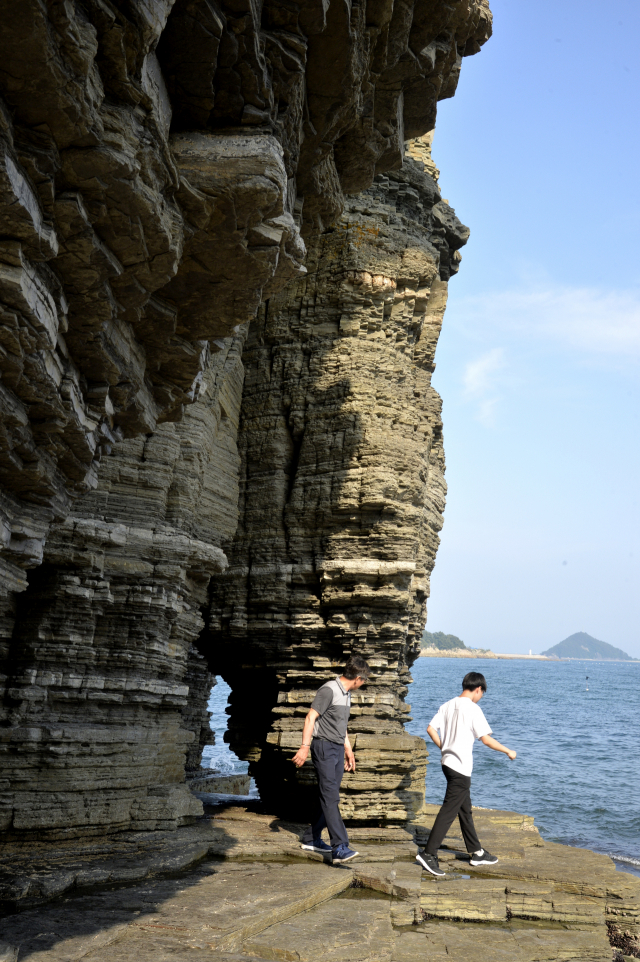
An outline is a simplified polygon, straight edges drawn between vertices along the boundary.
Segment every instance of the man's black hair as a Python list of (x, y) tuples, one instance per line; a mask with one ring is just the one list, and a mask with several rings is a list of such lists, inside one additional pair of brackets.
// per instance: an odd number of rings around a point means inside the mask
[(484, 675), (478, 672), (472, 671), (466, 674), (463, 680), (462, 686), (463, 690), (475, 691), (478, 687), (482, 688), (483, 692), (487, 692), (487, 684)]
[(365, 660), (358, 656), (351, 656), (347, 662), (341, 674), (349, 680), (355, 680), (358, 676), (367, 681), (371, 673), (369, 666)]

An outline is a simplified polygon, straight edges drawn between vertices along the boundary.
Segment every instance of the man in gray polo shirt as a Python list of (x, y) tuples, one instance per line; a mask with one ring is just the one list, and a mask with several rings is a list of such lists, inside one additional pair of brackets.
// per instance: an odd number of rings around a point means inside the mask
[[(318, 781), (318, 807), (311, 824), (303, 836), (302, 849), (326, 853), (331, 852), (334, 863), (345, 862), (356, 856), (357, 852), (350, 849), (346, 830), (339, 809), (339, 790), (344, 771), (355, 771), (356, 763), (347, 732), (351, 701), (351, 691), (359, 689), (369, 678), (370, 670), (365, 660), (357, 656), (351, 656), (340, 677), (328, 682), (319, 689), (305, 720), (301, 747), (291, 761), (299, 768), (306, 762), (310, 750)], [(330, 845), (326, 844), (320, 837), (325, 826), (329, 829)]]

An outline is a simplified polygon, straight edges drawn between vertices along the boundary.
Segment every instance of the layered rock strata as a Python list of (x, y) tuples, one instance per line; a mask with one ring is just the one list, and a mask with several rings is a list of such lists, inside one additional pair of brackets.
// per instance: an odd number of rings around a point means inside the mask
[[(239, 441), (242, 464), (239, 527), (229, 553), (229, 569), (213, 580), (209, 632), (199, 646), (232, 687), (230, 741), (233, 751), (249, 761), (263, 799), (277, 811), (289, 799), (294, 808), (303, 804), (289, 756), (299, 744), (302, 721), (317, 688), (334, 675), (352, 652), (365, 656), (375, 671), (374, 679), (353, 697), (351, 731), (356, 740), (358, 770), (345, 778), (342, 810), (347, 818), (404, 820), (419, 811), (423, 803), (426, 754), (424, 742), (403, 732), (410, 665), (418, 654), (431, 573), (439, 540), (445, 492), (440, 398), (431, 386), (435, 350), (446, 304), (447, 283), (469, 234), (439, 193), (427, 138), (413, 142), (401, 170), (377, 179), (370, 191), (348, 199), (344, 216), (309, 245), (307, 276), (267, 302), (250, 330), (243, 357), (246, 370)], [(312, 776), (308, 765), (296, 779), (301, 790)]]
[[(405, 127), (411, 137), (434, 126), (436, 100), (454, 93), (462, 55), (476, 52), (491, 30), (487, 0), (422, 1), (414, 9), (386, 2), (348, 8), (340, 4), (239, 6), (202, 0), (58, 3), (24, 0), (17, 18), (12, 2), (0, 3), (0, 354), (2, 429), (0, 436), (0, 577), (5, 594), (25, 589), (24, 569), (39, 565), (50, 521), (66, 517), (71, 500), (95, 486), (100, 458), (119, 438), (152, 431), (159, 422), (180, 418), (183, 405), (192, 402), (210, 349), (254, 314), (260, 301), (301, 270), (304, 250), (297, 223), (306, 196), (309, 226), (340, 213), (344, 191), (368, 186), (375, 171), (400, 164)], [(5, 636), (10, 632), (11, 603), (5, 599)]]
[[(424, 796), (425, 743), (404, 733), (408, 668), (417, 651), (444, 501), (440, 400), (429, 384), (449, 276), (468, 234), (439, 195), (426, 139), (414, 143), (401, 171), (350, 202), (347, 214), (333, 230), (324, 232), (310, 252), (310, 281), (279, 301), (272, 297), (244, 343), (243, 331), (209, 359), (198, 397), (179, 423), (167, 423), (143, 439), (124, 441), (105, 459), (97, 490), (79, 501), (68, 520), (53, 527), (42, 565), (18, 610), (1, 741), (5, 763), (4, 825), (11, 833), (90, 834), (98, 824), (110, 829), (168, 827), (189, 820), (200, 808), (183, 786), (184, 769), (195, 773), (210, 733), (206, 711), (211, 671), (221, 672), (233, 687), (230, 731), (233, 750), (251, 761), (265, 800), (281, 808), (283, 788), (294, 808), (305, 802), (290, 781), (288, 754), (314, 690), (352, 650), (363, 651), (376, 668), (376, 680), (353, 707), (359, 770), (346, 781), (345, 814), (353, 818), (403, 819), (419, 811)], [(227, 576), (224, 549), (230, 544), (232, 565)], [(238, 485), (243, 476), (238, 534)], [(236, 440), (241, 417), (241, 465)], [(209, 607), (207, 630), (200, 612)]]
[(146, 437), (122, 442), (106, 460), (97, 490), (79, 502), (65, 523), (53, 526), (42, 564), (18, 607), (0, 738), (3, 828), (11, 834), (54, 838), (93, 834), (97, 830), (174, 828), (201, 812), (201, 805), (184, 786), (185, 770), (199, 769), (202, 747), (212, 739), (206, 706), (213, 680), (204, 660), (193, 646), (204, 625), (200, 609), (206, 604), (209, 579), (227, 565), (221, 543), (231, 537), (236, 527), (238, 460), (236, 441), (243, 377), (241, 332), (210, 360), (198, 397), (181, 422), (163, 425)]
[[(238, 681), (241, 662), (254, 649), (228, 629), (249, 517), (245, 509), (231, 579), (210, 598), (208, 583), (222, 573), (237, 524), (238, 458), (236, 440), (243, 375), (241, 345), (261, 303), (287, 314), (283, 288), (305, 274), (305, 236), (315, 272), (327, 253), (358, 274), (346, 299), (347, 281), (318, 295), (332, 302), (328, 332), (317, 359), (331, 381), (331, 338), (354, 346), (358, 338), (335, 318), (341, 303), (359, 323), (378, 264), (345, 257), (357, 222), (377, 232), (371, 206), (400, 219), (389, 235), (390, 281), (403, 287), (408, 217), (420, 215), (415, 242), (435, 245), (428, 254), (418, 252), (409, 284), (425, 284), (433, 332), (443, 309), (432, 275), (448, 276), (461, 235), (433, 187), (417, 187), (405, 171), (389, 183), (401, 185), (399, 207), (381, 200), (385, 182), (359, 200), (348, 196), (402, 163), (403, 141), (433, 128), (437, 101), (455, 91), (462, 56), (477, 52), (491, 30), (487, 0), (417, 0), (411, 7), (385, 0), (364, 5), (266, 3), (261, 8), (202, 0), (24, 2), (17, 18), (11, 3), (0, 4), (0, 673), (1, 825), (11, 833), (60, 836), (126, 828), (173, 828), (200, 810), (183, 785), (185, 767), (194, 772), (209, 732), (205, 701), (214, 669)], [(371, 535), (347, 529), (340, 548), (337, 518), (345, 518), (347, 499), (319, 539), (333, 545), (304, 583), (295, 603), (283, 601), (281, 613), (297, 611), (292, 643), (298, 644), (304, 597), (309, 599), (306, 650), (318, 625), (316, 601), (333, 606), (313, 664), (306, 655), (283, 668), (278, 653), (255, 707), (259, 724), (251, 747), (234, 712), (237, 747), (258, 764), (268, 733), (274, 751), (295, 721), (290, 708), (342, 656), (373, 612), (370, 651), (381, 669), (361, 736), (402, 738), (402, 760), (388, 743), (384, 792), (397, 791), (397, 804), (375, 803), (371, 776), (360, 815), (398, 817), (419, 807), (422, 758), (414, 768), (401, 724), (406, 669), (435, 546), (438, 448), (436, 398), (417, 402), (415, 439), (427, 441), (435, 463), (411, 468), (434, 505), (405, 512), (399, 551), (386, 556), (369, 517), (377, 500), (375, 467), (362, 506)], [(402, 385), (405, 406), (414, 407), (411, 378), (420, 392), (430, 346), (418, 342), (422, 305), (390, 322), (377, 289), (370, 331), (377, 310), (408, 351), (368, 351), (358, 360)], [(265, 313), (251, 334), (249, 416), (256, 406), (256, 330), (268, 324)], [(303, 499), (296, 507), (301, 541), (277, 563), (294, 564), (311, 517)], [(366, 457), (357, 402), (345, 444)], [(295, 365), (280, 382), (284, 403), (294, 393), (324, 387), (298, 384)], [(274, 669), (284, 697), (281, 726), (272, 727)], [(254, 645), (258, 665), (284, 641), (276, 624), (272, 643)], [(369, 425), (372, 465), (384, 445)], [(303, 324), (293, 324), (287, 338), (308, 338)], [(327, 639), (339, 636), (340, 611), (346, 619), (342, 647)], [(315, 487), (309, 468), (296, 493)], [(385, 592), (389, 626), (377, 616)], [(326, 416), (340, 422), (329, 395)], [(280, 534), (264, 556), (272, 564)], [(287, 427), (295, 450), (301, 430)], [(343, 588), (357, 600), (350, 614)], [(312, 586), (319, 577), (325, 600)], [(256, 559), (266, 550), (258, 537)]]
[(2, 643), (11, 636), (15, 593), (26, 589), (24, 570), (39, 565), (50, 524), (66, 517), (74, 500), (96, 487), (101, 457), (119, 440), (152, 432), (159, 423), (180, 420), (184, 406), (194, 402), (211, 354), (223, 348), (224, 338), (253, 316), (265, 292), (276, 289), (303, 269), (304, 246), (291, 213), (290, 182), (284, 166), (282, 145), (268, 130), (171, 132), (172, 107), (155, 51), (173, 3), (145, 4), (78, 3), (50, 4), (27, 0), (16, 17), (11, 3), (0, 5), (0, 496), (0, 594)]

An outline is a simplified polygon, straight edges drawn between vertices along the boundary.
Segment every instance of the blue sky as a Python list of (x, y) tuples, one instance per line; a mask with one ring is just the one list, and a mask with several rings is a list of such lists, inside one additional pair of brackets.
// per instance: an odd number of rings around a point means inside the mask
[(640, 31), (640, 4), (635, 0), (493, 0), (494, 36), (477, 56), (465, 59), (456, 97), (440, 105), (433, 153), (444, 195), (472, 230), (458, 277), (453, 278), (433, 383), (443, 398), (449, 493), (441, 544), (433, 576), (427, 628), (458, 634), (468, 645), (518, 652), (543, 650), (581, 629), (640, 658), (640, 434), (639, 429), (640, 293), (640, 70), (636, 47)]

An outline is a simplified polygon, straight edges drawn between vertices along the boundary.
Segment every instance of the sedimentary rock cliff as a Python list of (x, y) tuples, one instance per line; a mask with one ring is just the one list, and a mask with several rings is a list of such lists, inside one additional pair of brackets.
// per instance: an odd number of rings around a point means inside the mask
[[(491, 31), (487, 0), (374, 0), (362, 5), (266, 2), (260, 7), (207, 0), (23, 2), (19, 8), (0, 1), (0, 606), (0, 822), (9, 833), (89, 834), (103, 828), (175, 827), (199, 809), (182, 784), (209, 732), (205, 706), (211, 671), (221, 671), (235, 684), (232, 732), (237, 751), (253, 759), (265, 793), (274, 797), (283, 776), (263, 779), (265, 745), (277, 759), (316, 682), (356, 644), (380, 669), (361, 705), (359, 752), (369, 736), (405, 739), (401, 724), (408, 665), (421, 622), (442, 508), (442, 457), (438, 402), (428, 384), (449, 275), (466, 236), (417, 158), (402, 163), (403, 143), (434, 128), (437, 101), (454, 93), (462, 57), (477, 52)], [(384, 781), (354, 779), (353, 815), (399, 817), (420, 805), (421, 760), (407, 740)], [(259, 728), (248, 736), (243, 716), (260, 665), (268, 681), (258, 703)]]
[[(225, 573), (213, 579), (209, 635), (201, 638), (201, 649), (232, 685), (231, 746), (251, 763), (263, 797), (273, 805), (297, 802), (290, 750), (299, 745), (301, 722), (318, 686), (333, 676), (351, 652), (364, 655), (376, 671), (371, 683), (354, 697), (351, 731), (356, 734), (359, 770), (346, 778), (343, 810), (348, 817), (403, 819), (422, 808), (426, 760), (424, 742), (403, 732), (409, 667), (418, 652), (444, 505), (444, 461), (439, 397), (430, 384), (446, 300), (447, 283), (469, 234), (439, 193), (426, 139), (412, 142), (401, 170), (378, 178), (370, 190), (348, 199), (342, 217), (309, 244), (307, 276), (268, 301), (251, 327), (242, 360), (246, 368), (239, 441), (242, 460), (240, 520)], [(297, 780), (302, 786), (311, 774), (305, 770)]]

